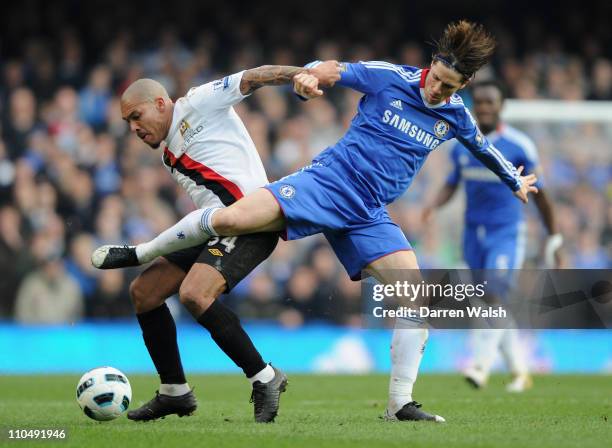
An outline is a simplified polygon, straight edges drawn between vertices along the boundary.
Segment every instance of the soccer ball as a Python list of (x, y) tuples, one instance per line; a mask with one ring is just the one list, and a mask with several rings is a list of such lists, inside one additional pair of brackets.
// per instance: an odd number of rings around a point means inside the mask
[(86, 415), (92, 419), (99, 421), (106, 421), (115, 419), (124, 413), (127, 409), (131, 400), (132, 393), (130, 384), (126, 376), (120, 371), (112, 367), (100, 367), (87, 372), (82, 376), (77, 385), (76, 394), (77, 401), (80, 407)]

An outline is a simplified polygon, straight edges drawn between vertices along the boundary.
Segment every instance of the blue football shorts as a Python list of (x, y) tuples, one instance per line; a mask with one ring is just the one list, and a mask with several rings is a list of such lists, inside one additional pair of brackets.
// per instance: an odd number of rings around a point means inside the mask
[(395, 252), (413, 249), (401, 230), (390, 218), (384, 206), (375, 208), (367, 207), (362, 197), (344, 176), (335, 169), (333, 164), (314, 163), (265, 187), (273, 194), (280, 206), (286, 220), (285, 239), (292, 240), (319, 233), (323, 233), (346, 270), (353, 280), (359, 280), (363, 269), (373, 261)]

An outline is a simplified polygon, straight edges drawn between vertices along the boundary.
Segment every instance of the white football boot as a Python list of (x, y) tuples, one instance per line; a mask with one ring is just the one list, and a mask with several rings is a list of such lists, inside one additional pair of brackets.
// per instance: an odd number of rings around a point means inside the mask
[(482, 370), (475, 367), (470, 367), (463, 371), (465, 379), (470, 385), (476, 389), (484, 388), (487, 384), (488, 380), (488, 373)]
[(507, 392), (514, 393), (520, 393), (525, 391), (533, 387), (533, 380), (529, 374), (525, 373), (526, 374), (518, 374), (513, 376), (513, 380), (508, 384), (507, 383), (506, 388)]

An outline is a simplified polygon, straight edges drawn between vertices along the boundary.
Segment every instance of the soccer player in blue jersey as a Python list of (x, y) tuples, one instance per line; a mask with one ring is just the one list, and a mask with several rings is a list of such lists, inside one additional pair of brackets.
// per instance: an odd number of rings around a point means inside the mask
[[(344, 137), (314, 159), (311, 165), (248, 195), (226, 208), (209, 208), (193, 212), (151, 241), (134, 247), (106, 246), (95, 251), (92, 261), (99, 268), (124, 267), (129, 260), (146, 263), (158, 256), (203, 242), (212, 235), (237, 235), (270, 231), (283, 231), (286, 239), (296, 239), (322, 232), (351, 277), (360, 280), (362, 270), (384, 284), (393, 281), (391, 270), (418, 269), (417, 258), (401, 229), (392, 221), (384, 207), (403, 194), (431, 151), (447, 140), (456, 138), (463, 142), (477, 158), (496, 174), (518, 199), (527, 203), (529, 192), (537, 192), (535, 174), (524, 176), (481, 133), (456, 92), (467, 85), (476, 71), (487, 62), (494, 49), (494, 40), (482, 26), (462, 21), (447, 26), (439, 41), (430, 68), (424, 69), (381, 62), (339, 63), (332, 61), (310, 64), (312, 72), (300, 73), (293, 78), (295, 92), (308, 99), (323, 95), (315, 72), (323, 67), (338, 67), (338, 84), (363, 93), (357, 113)], [(391, 420), (413, 420), (445, 421), (442, 417), (424, 412), (411, 396), (428, 333), (419, 319), (397, 319), (392, 339), (392, 368), (386, 417)]]
[[(503, 295), (505, 289), (509, 287), (512, 279), (512, 269), (519, 269), (523, 262), (526, 238), (523, 206), (515, 200), (506, 187), (460, 142), (456, 142), (451, 150), (452, 169), (443, 187), (435, 196), (432, 203), (423, 209), (423, 221), (428, 222), (435, 209), (447, 203), (458, 189), (460, 182), (464, 182), (466, 194), (465, 223), (463, 245), (464, 259), (470, 269), (479, 270), (494, 270), (499, 289), (497, 295)], [(536, 147), (529, 137), (520, 131), (502, 122), (500, 118), (505, 94), (500, 84), (494, 81), (483, 81), (473, 85), (473, 109), (479, 128), (490, 142), (515, 166), (524, 166), (527, 173), (539, 173), (540, 169)], [(513, 376), (513, 380), (506, 386), (509, 392), (523, 392), (532, 384), (524, 354), (518, 341), (516, 328), (502, 329), (480, 329), (472, 331), (475, 352), (473, 365), (465, 370), (465, 377), (472, 386), (480, 388), (486, 385), (491, 367), (499, 350)], [(552, 205), (544, 189), (541, 176), (536, 184), (539, 191), (534, 200), (548, 235), (544, 250), (546, 267), (559, 268), (562, 262), (559, 249), (563, 239), (557, 232)], [(502, 297), (490, 297), (489, 301), (498, 302)]]

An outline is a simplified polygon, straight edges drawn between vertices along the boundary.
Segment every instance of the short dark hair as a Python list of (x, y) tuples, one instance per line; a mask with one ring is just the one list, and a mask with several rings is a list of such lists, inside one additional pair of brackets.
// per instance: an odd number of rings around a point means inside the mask
[(471, 84), (471, 91), (473, 92), (480, 88), (492, 87), (497, 89), (500, 93), (502, 101), (507, 97), (507, 91), (505, 86), (499, 81), (495, 79), (485, 79), (487, 80), (482, 80), (475, 82)]
[(466, 80), (471, 78), (478, 70), (488, 62), (495, 48), (495, 40), (485, 28), (483, 25), (463, 20), (451, 23), (446, 27), (440, 39), (435, 42), (436, 50), (433, 56), (433, 61), (439, 61), (453, 69), (462, 75)]

